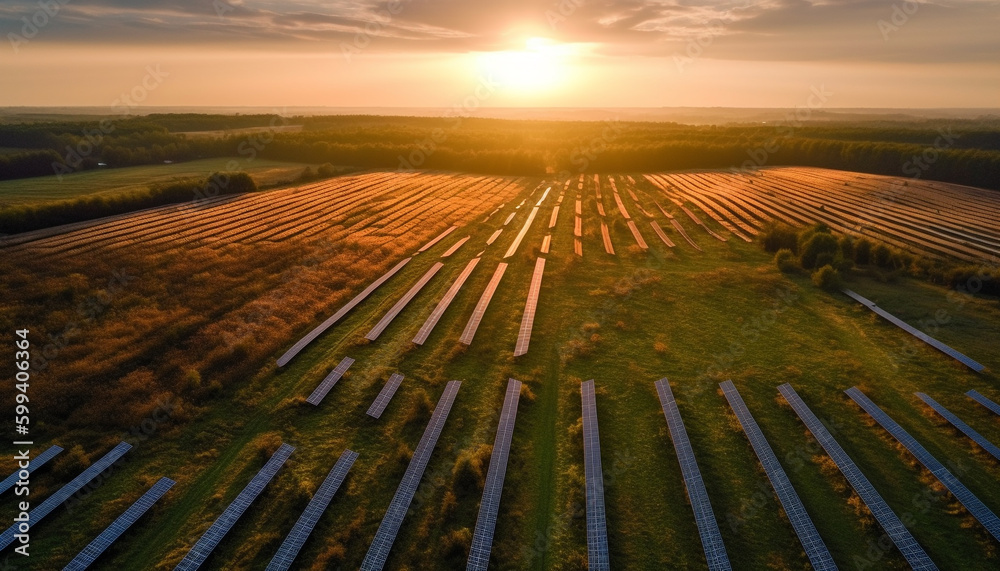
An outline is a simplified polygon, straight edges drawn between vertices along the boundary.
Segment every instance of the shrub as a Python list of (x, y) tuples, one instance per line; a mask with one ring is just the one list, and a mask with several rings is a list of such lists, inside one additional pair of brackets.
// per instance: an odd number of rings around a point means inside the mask
[(797, 259), (791, 250), (787, 248), (783, 248), (778, 250), (774, 258), (774, 261), (780, 271), (788, 273), (796, 271), (799, 267)]
[(815, 223), (817, 224), (807, 227), (800, 232), (797, 237), (797, 243), (798, 249), (796, 252), (800, 254), (802, 253), (805, 245), (814, 235), (821, 234), (832, 235), (830, 228), (824, 223)]
[(892, 251), (887, 245), (880, 243), (874, 247), (872, 259), (876, 266), (883, 268), (889, 268), (892, 264)]
[(826, 263), (822, 265), (830, 264), (839, 249), (838, 240), (832, 235), (827, 233), (815, 232), (801, 245), (801, 256), (800, 260), (803, 268), (812, 269), (819, 267), (821, 261)]
[(868, 265), (871, 261), (873, 246), (872, 242), (866, 238), (860, 238), (854, 245), (854, 254), (853, 258), (855, 262), (860, 265)]
[(830, 265), (825, 265), (812, 274), (812, 280), (815, 285), (827, 291), (839, 291), (842, 287), (842, 281), (839, 272)]
[(772, 252), (776, 252), (782, 249), (787, 249), (794, 253), (798, 250), (798, 236), (794, 228), (786, 224), (780, 223), (770, 223), (763, 227), (758, 237), (765, 251)]
[(844, 260), (853, 260), (854, 256), (854, 238), (848, 235), (842, 236), (839, 241), (839, 246), (840, 254)]

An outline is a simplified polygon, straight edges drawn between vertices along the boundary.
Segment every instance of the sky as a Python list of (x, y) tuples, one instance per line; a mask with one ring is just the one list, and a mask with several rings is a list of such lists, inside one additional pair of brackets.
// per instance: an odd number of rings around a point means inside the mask
[(283, 1), (261, 0), (0, 0), (0, 106), (106, 106), (117, 110), (156, 106), (309, 106), (474, 108), (485, 107), (885, 107), (889, 108), (1000, 107), (1000, 0), (738, 0), (726, 3), (695, 0), (503, 0)]

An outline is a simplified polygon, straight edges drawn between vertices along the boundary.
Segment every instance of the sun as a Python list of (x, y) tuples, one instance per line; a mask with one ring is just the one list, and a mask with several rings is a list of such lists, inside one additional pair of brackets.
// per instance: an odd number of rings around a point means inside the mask
[(479, 58), (479, 65), (490, 79), (505, 89), (523, 92), (538, 92), (551, 89), (559, 85), (563, 79), (566, 61), (572, 51), (570, 47), (545, 38), (535, 37), (525, 40), (525, 49), (519, 50), (490, 52), (482, 54)]

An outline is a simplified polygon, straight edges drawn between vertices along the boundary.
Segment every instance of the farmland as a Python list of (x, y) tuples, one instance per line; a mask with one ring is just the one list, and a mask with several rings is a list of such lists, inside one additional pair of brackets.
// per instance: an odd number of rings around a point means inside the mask
[[(972, 389), (998, 401), (1000, 310), (996, 297), (957, 293), (908, 273), (861, 266), (843, 271), (845, 286), (986, 366), (979, 374), (909, 336), (842, 293), (817, 288), (806, 272), (782, 272), (757, 242), (776, 221), (801, 228), (821, 221), (839, 235), (861, 236), (928, 261), (994, 269), (1000, 252), (1000, 194), (951, 184), (807, 167), (783, 167), (741, 173), (703, 170), (575, 175), (569, 179), (375, 170), (282, 189), (160, 207), (62, 232), (14, 237), (0, 243), (8, 294), (0, 303), (0, 321), (7, 330), (28, 327), (36, 350), (31, 399), (37, 409), (36, 444), (67, 449), (32, 475), (33, 493), (46, 497), (125, 438), (134, 445), (111, 474), (33, 529), (31, 569), (61, 568), (160, 477), (175, 479), (175, 486), (98, 561), (99, 567), (172, 569), (285, 442), (296, 449), (206, 561), (202, 569), (265, 568), (345, 448), (359, 456), (296, 558), (296, 569), (359, 568), (405, 475), (418, 463), (419, 442), (449, 381), (461, 381), (409, 507), (389, 554), (386, 569), (454, 569), (466, 564), (509, 377), (522, 382), (490, 559), (493, 568), (585, 570), (588, 554), (581, 383), (594, 379), (610, 566), (614, 568), (702, 568), (707, 562), (655, 381), (667, 378), (733, 568), (805, 568), (809, 562), (719, 384), (731, 378), (840, 568), (907, 568), (904, 556), (883, 540), (881, 527), (776, 388), (788, 382), (821, 420), (940, 569), (986, 568), (1000, 565), (997, 541), (904, 449), (843, 392), (856, 386), (914, 437), (992, 511), (1000, 511), (1000, 463), (958, 432), (913, 393), (926, 393), (995, 444), (1000, 442), (1000, 418), (962, 394)], [(394, 267), (394, 272), (280, 366), (278, 357)], [(395, 372), (404, 376), (378, 419), (365, 414)], [(305, 400), (347, 358), (352, 360), (318, 403)], [(0, 511), (14, 518), (12, 493)], [(475, 336), (464, 337), (476, 311)]]

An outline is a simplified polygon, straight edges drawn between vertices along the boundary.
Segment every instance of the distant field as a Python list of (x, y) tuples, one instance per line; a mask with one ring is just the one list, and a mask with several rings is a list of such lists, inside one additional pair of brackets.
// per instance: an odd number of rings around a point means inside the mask
[[(765, 169), (752, 179), (718, 172), (582, 176), (557, 182), (533, 178), (385, 172), (364, 173), (271, 192), (217, 198), (210, 203), (174, 205), (0, 250), (0, 269), (10, 285), (0, 302), (0, 323), (31, 328), (33, 343), (50, 345), (47, 369), (33, 374), (31, 403), (41, 425), (35, 442), (81, 448), (32, 473), (32, 493), (42, 498), (82, 471), (81, 455), (93, 461), (124, 437), (136, 446), (102, 484), (32, 528), (30, 570), (62, 567), (161, 475), (178, 484), (100, 560), (108, 569), (172, 569), (283, 441), (297, 450), (202, 568), (226, 571), (264, 568), (341, 452), (348, 447), (360, 456), (294, 563), (296, 569), (357, 569), (369, 547), (446, 381), (463, 382), (385, 569), (449, 570), (463, 568), (481, 497), (480, 476), (486, 472), (508, 376), (524, 382), (497, 522), (491, 569), (578, 571), (588, 568), (580, 381), (595, 379), (611, 566), (617, 569), (704, 569), (705, 559), (654, 381), (669, 378), (734, 569), (807, 569), (809, 564), (718, 384), (733, 379), (840, 568), (907, 569), (881, 530), (775, 389), (790, 382), (942, 569), (992, 569), (1000, 564), (996, 541), (842, 392), (855, 384), (946, 465), (990, 508), (1000, 512), (1000, 464), (947, 426), (912, 394), (925, 391), (992, 441), (1000, 444), (1000, 419), (961, 394), (972, 388), (998, 401), (1000, 306), (992, 296), (962, 296), (916, 279), (849, 272), (847, 286), (987, 366), (979, 375), (919, 342), (844, 295), (817, 289), (806, 274), (784, 274), (751, 237), (769, 220), (820, 221), (937, 256), (959, 255), (985, 263), (999, 243), (996, 194), (935, 183), (892, 184), (895, 180), (822, 169)], [(406, 256), (409, 263), (281, 369), (274, 362), (289, 346)], [(528, 352), (513, 356), (537, 257), (546, 259)], [(468, 262), (481, 259), (422, 346), (411, 341)], [(470, 346), (458, 340), (499, 263), (509, 264)], [(363, 336), (437, 262), (444, 265), (374, 342)], [(357, 360), (317, 408), (303, 400), (344, 356)], [(379, 420), (364, 415), (391, 373), (406, 376)], [(459, 228), (419, 254), (417, 249), (453, 225)], [(0, 509), (13, 519), (15, 498), (9, 493)]]
[(189, 131), (177, 132), (175, 134), (187, 136), (189, 138), (221, 138), (226, 136), (251, 134), (271, 131), (277, 133), (291, 133), (298, 132), (302, 130), (303, 125), (280, 125), (273, 127), (268, 126), (260, 127), (252, 127), (217, 130)]
[[(61, 182), (57, 176), (50, 176), (4, 181), (0, 181), (0, 208), (19, 205), (65, 200), (92, 195), (116, 194), (145, 189), (151, 185), (169, 183), (176, 179), (194, 178), (205, 179), (214, 172), (225, 170), (228, 162), (233, 158), (214, 158), (173, 164), (92, 170), (63, 176)], [(238, 170), (248, 171), (260, 187), (295, 179), (308, 164), (258, 159), (250, 162), (237, 159), (240, 163)]]

